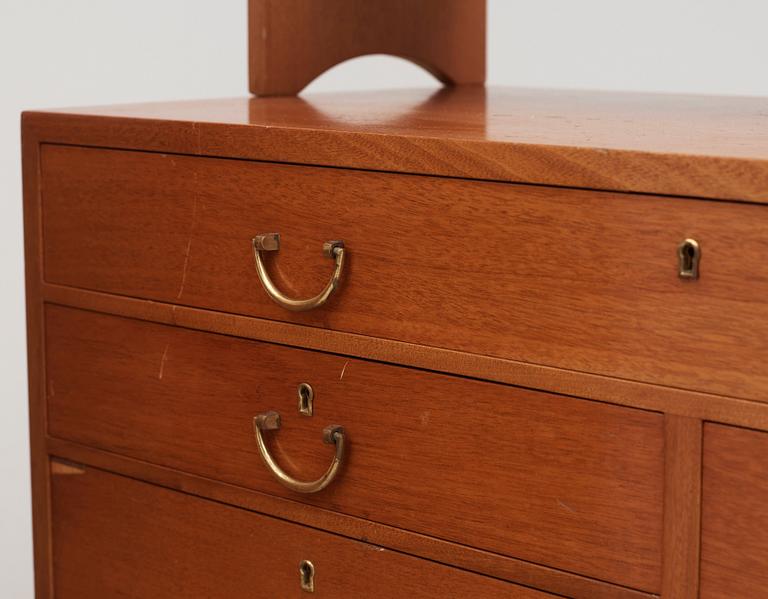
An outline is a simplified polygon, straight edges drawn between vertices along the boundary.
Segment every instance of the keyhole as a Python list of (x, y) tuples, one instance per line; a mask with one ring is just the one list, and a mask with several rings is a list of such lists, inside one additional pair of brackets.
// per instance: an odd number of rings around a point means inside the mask
[(679, 269), (679, 277), (685, 279), (699, 279), (699, 266), (701, 251), (699, 243), (693, 239), (685, 239), (678, 247)]
[(298, 387), (298, 408), (300, 413), (307, 416), (312, 416), (313, 412), (313, 403), (314, 393), (312, 387), (307, 383), (301, 383)]
[(314, 591), (314, 575), (315, 569), (313, 563), (307, 560), (303, 560), (299, 566), (301, 589), (306, 592), (313, 593)]

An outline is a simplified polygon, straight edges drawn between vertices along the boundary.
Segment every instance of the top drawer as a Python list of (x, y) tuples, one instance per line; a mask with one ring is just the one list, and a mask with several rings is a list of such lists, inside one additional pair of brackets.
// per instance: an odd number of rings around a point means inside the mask
[[(768, 389), (768, 370), (762, 367), (768, 346), (768, 273), (765, 207), (759, 206), (345, 170), (74, 147), (43, 146), (42, 171), (45, 278), (48, 282), (238, 313), (631, 379), (764, 400)], [(327, 283), (333, 264), (320, 253), (324, 241), (342, 238), (348, 252), (340, 289), (324, 307), (308, 312), (288, 312), (268, 299), (255, 273), (251, 244), (254, 234), (281, 232), (282, 249), (269, 257), (267, 267), (276, 284), (291, 297), (312, 296)], [(699, 280), (679, 279), (677, 247), (686, 237), (698, 240), (703, 255)]]

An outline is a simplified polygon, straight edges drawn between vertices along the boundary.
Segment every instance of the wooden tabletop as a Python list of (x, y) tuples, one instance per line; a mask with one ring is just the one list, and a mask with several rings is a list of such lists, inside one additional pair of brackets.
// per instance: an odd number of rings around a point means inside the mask
[(25, 114), (25, 123), (36, 128), (40, 140), (45, 141), (415, 173), (608, 190), (652, 193), (768, 203), (768, 98), (589, 92), (467, 86), (453, 89), (334, 93), (275, 98), (236, 98), (60, 110)]

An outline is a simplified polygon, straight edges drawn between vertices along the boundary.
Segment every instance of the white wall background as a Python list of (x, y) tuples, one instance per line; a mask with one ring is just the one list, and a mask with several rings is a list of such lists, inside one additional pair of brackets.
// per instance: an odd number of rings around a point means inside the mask
[[(246, 94), (246, 0), (0, 0), (0, 273), (2, 282), (0, 336), (0, 596), (10, 599), (27, 599), (33, 596), (26, 394), (21, 195), (19, 152), (19, 114), (22, 109), (172, 99), (233, 96)], [(768, 6), (764, 0), (647, 0), (639, 2), (608, 0), (489, 0), (489, 80), (490, 84), (730, 94), (768, 95), (768, 38), (765, 34)], [(371, 57), (339, 66), (312, 85), (312, 91), (434, 85), (429, 77), (416, 68), (393, 58)]]

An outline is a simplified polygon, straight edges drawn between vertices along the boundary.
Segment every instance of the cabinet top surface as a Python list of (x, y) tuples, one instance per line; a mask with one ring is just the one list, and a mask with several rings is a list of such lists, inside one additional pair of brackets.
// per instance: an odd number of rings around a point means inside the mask
[[(450, 89), (310, 94), (294, 97), (217, 99), (73, 109), (28, 113), (24, 118), (41, 126), (41, 140), (316, 164), (581, 187), (768, 202), (768, 98), (592, 92), (470, 86)], [(154, 124), (154, 135), (150, 135), (147, 124)]]

